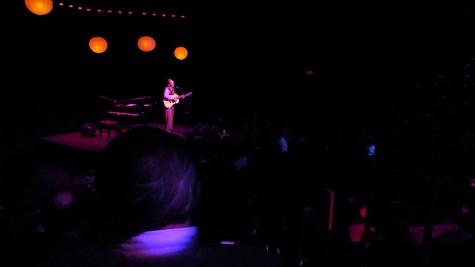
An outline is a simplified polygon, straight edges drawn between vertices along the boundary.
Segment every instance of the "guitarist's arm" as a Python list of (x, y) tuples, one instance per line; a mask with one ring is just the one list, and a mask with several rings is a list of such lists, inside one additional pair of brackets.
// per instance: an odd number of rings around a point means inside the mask
[(182, 95), (177, 95), (176, 93), (172, 93), (172, 94), (165, 92), (163, 101), (166, 108), (169, 108), (174, 105), (180, 102), (178, 100), (186, 97), (192, 95), (192, 92), (187, 93)]

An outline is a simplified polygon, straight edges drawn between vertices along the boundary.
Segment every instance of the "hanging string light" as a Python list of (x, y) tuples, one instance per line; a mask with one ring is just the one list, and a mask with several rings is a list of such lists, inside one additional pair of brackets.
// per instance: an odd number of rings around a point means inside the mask
[[(24, 0), (24, 2), (29, 11), (37, 15), (45, 15), (51, 12), (53, 8), (58, 7), (75, 11), (97, 13), (106, 15), (109, 14), (128, 15), (147, 16), (156, 16), (158, 17), (176, 20), (184, 19), (187, 17), (183, 14), (178, 14), (175, 12), (157, 12), (153, 10), (145, 10), (147, 11), (140, 10), (113, 8), (108, 8), (93, 6), (83, 6), (73, 2), (69, 3), (63, 2), (59, 2), (51, 0)], [(108, 43), (104, 37), (96, 36), (89, 39), (89, 48), (95, 53), (100, 54), (105, 52), (108, 48)], [(143, 36), (137, 40), (137, 45), (140, 50), (146, 52), (153, 51), (156, 47), (156, 41), (151, 36)], [(177, 60), (185, 60), (188, 56), (188, 50), (183, 46), (179, 46), (174, 49), (174, 55)], [(56, 8), (54, 12), (58, 12)]]
[[(172, 19), (185, 19), (186, 15), (179, 12), (159, 12), (155, 10), (141, 10), (133, 9), (115, 8), (95, 6), (91, 6), (89, 5), (85, 6), (79, 5), (75, 3), (71, 3), (59, 2), (58, 6), (63, 8), (67, 8), (71, 10), (76, 10), (82, 12), (95, 13), (102, 14), (106, 14), (131, 15), (148, 16), (165, 18)], [(31, 1), (52, 1), (50, 0), (28, 0)]]

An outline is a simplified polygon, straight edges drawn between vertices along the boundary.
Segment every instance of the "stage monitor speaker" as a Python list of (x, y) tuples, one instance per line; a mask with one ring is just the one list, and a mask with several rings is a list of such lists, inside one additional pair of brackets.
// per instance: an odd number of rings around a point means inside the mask
[(85, 123), (80, 129), (80, 131), (81, 137), (86, 138), (90, 137), (94, 137), (96, 132), (98, 128), (94, 125), (90, 123)]

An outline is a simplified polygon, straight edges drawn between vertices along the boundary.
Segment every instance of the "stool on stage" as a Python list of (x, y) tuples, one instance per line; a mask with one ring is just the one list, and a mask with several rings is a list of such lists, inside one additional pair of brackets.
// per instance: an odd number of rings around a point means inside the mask
[(99, 121), (99, 127), (98, 125), (99, 131), (99, 135), (101, 139), (103, 131), (107, 131), (107, 134), (109, 140), (111, 136), (111, 131), (116, 131), (116, 132), (118, 136), (121, 132), (121, 126), (119, 122), (111, 120), (103, 120)]

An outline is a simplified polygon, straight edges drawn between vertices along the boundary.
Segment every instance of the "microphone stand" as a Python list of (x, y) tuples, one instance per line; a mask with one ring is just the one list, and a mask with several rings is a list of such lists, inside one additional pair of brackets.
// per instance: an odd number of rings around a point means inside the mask
[[(191, 103), (187, 97), (185, 97), (184, 102), (184, 123), (187, 128), (189, 127), (190, 115), (188, 104), (192, 104)], [(180, 87), (176, 87), (176, 91), (177, 89), (179, 93), (179, 95), (184, 95), (184, 89)]]

